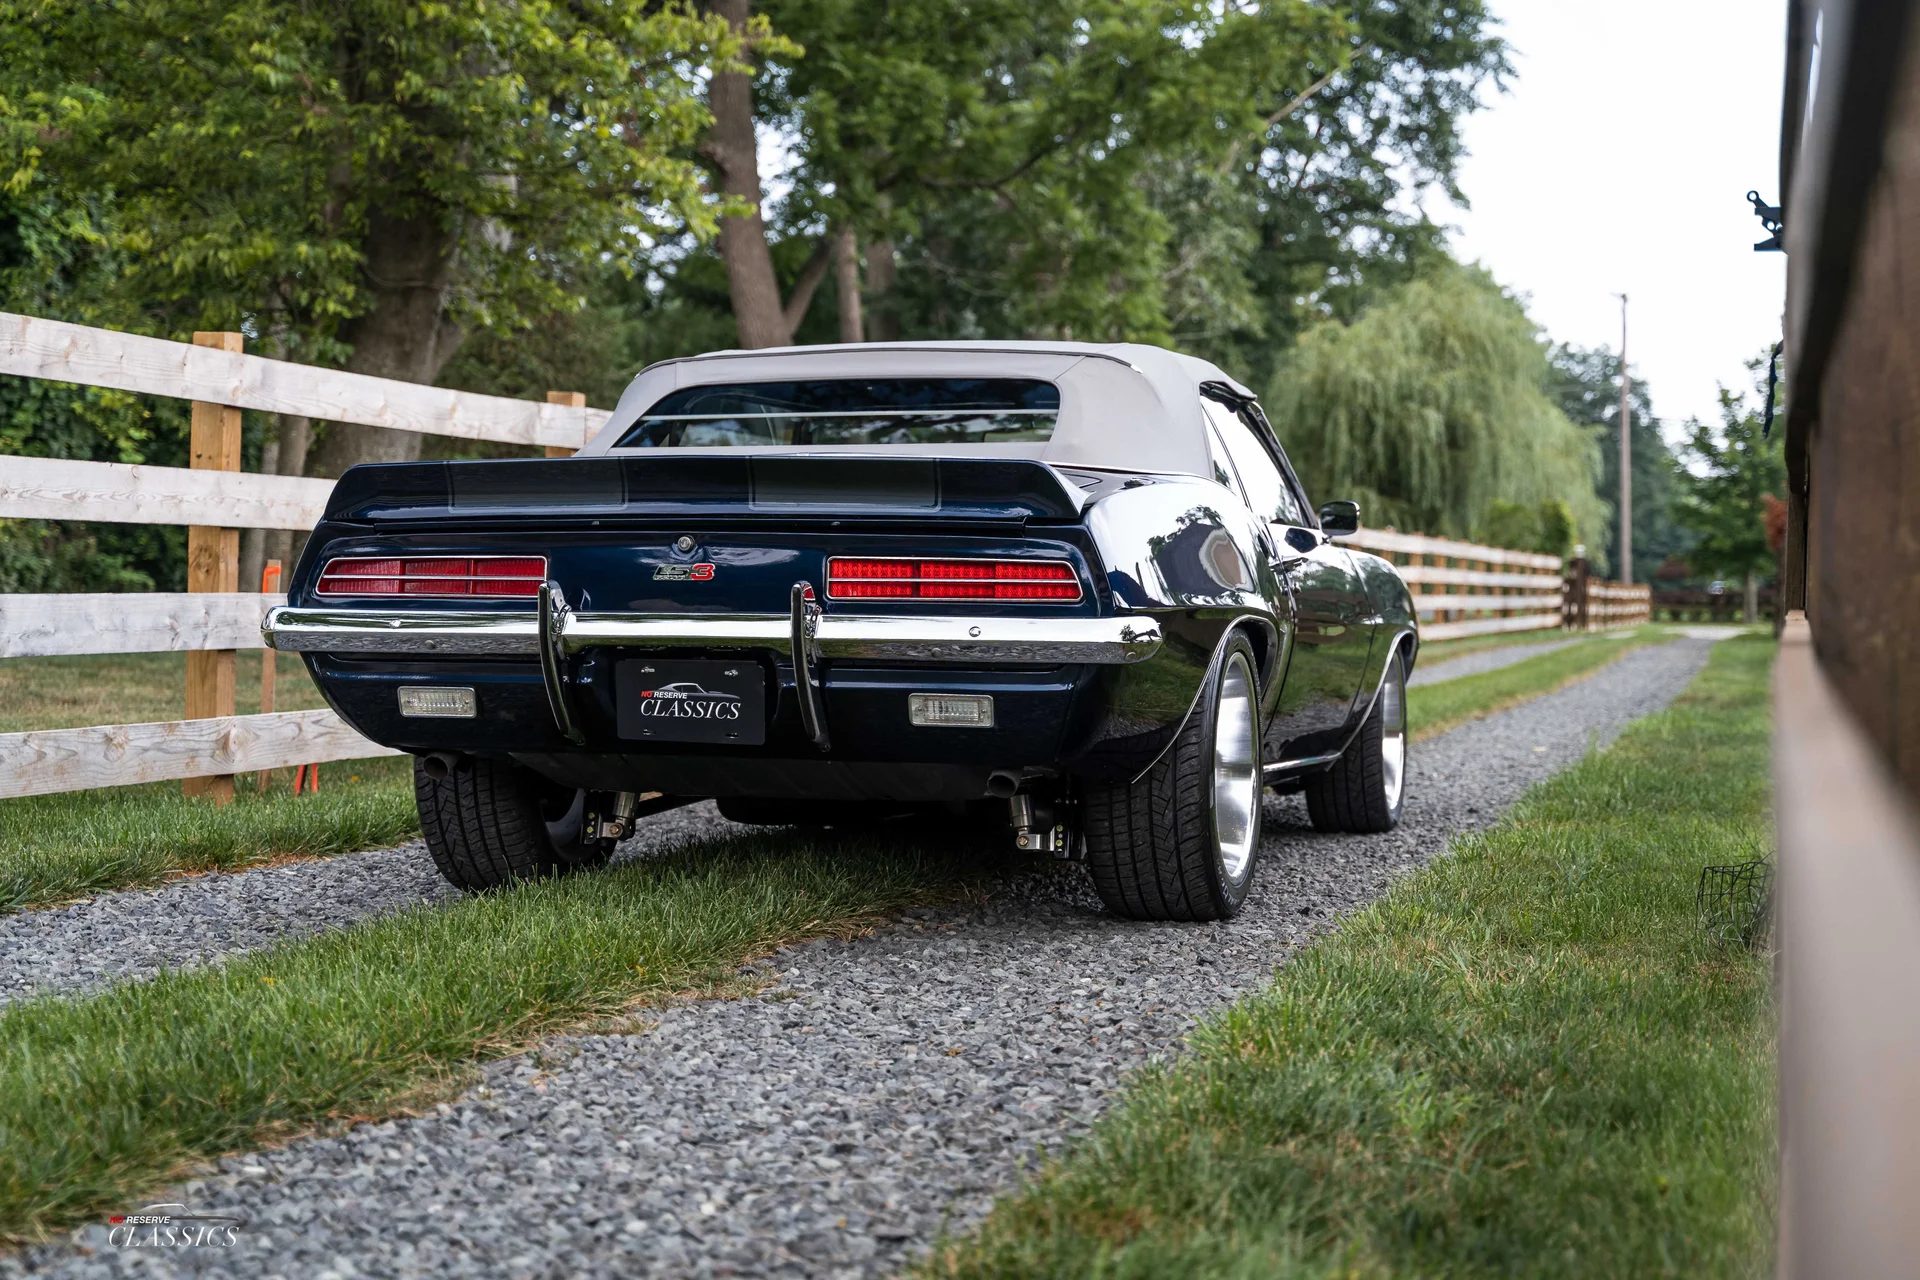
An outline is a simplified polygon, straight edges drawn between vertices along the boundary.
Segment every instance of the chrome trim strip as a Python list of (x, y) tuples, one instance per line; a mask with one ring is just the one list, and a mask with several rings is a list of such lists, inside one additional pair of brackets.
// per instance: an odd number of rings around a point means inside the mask
[(538, 620), (534, 613), (479, 613), (435, 610), (399, 613), (279, 606), (269, 610), (261, 627), (266, 646), (284, 651), (475, 656), (535, 656), (538, 651)]
[[(1158, 622), (1143, 616), (1050, 618), (823, 614), (814, 635), (817, 652), (824, 658), (913, 661), (937, 664), (1000, 663), (1126, 665), (1152, 658), (1163, 645)], [(536, 656), (539, 651), (538, 621), (532, 612), (516, 614), (439, 611), (380, 612), (279, 606), (269, 611), (261, 629), (268, 647), (289, 651), (431, 656)], [(596, 646), (656, 648), (760, 648), (787, 651), (793, 642), (790, 615), (661, 615), (572, 612), (565, 619), (559, 641), (567, 654)]]
[(1316, 756), (1298, 758), (1265, 764), (1263, 768), (1266, 775), (1276, 775), (1292, 770), (1331, 763), (1339, 759), (1341, 752), (1334, 752)]

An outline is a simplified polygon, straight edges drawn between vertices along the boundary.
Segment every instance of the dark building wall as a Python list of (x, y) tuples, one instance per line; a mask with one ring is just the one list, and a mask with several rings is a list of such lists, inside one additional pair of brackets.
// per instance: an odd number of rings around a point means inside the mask
[(1880, 174), (1870, 190), (1847, 299), (1807, 437), (1807, 607), (1821, 663), (1864, 729), (1898, 771), (1911, 795), (1920, 795), (1920, 78), (1911, 46), (1888, 124)]

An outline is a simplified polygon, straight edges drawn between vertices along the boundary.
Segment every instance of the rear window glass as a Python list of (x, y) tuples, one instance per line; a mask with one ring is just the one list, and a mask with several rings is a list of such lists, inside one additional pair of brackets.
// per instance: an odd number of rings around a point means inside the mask
[(710, 385), (683, 389), (661, 399), (621, 438), (617, 447), (664, 448), (756, 447), (808, 445), (982, 444), (1044, 442), (1051, 438), (1059, 410), (1059, 392), (1053, 384), (1039, 380), (925, 378), (824, 380)]

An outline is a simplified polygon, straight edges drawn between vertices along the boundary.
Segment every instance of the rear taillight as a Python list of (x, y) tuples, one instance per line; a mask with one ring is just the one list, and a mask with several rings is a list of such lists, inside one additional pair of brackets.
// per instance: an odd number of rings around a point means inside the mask
[(315, 593), (321, 596), (397, 596), (443, 598), (534, 598), (546, 576), (545, 557), (450, 557), (394, 558), (341, 558), (330, 560), (323, 569)]
[(969, 559), (951, 560), (833, 558), (828, 561), (828, 599), (909, 599), (1026, 601), (1031, 602), (1078, 601), (1082, 595), (1080, 583), (1071, 565), (1057, 561)]

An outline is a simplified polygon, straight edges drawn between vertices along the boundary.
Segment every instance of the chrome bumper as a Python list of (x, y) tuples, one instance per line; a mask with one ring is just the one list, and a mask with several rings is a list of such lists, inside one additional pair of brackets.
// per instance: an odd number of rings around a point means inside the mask
[[(923, 662), (938, 664), (995, 663), (1124, 665), (1143, 661), (1158, 651), (1163, 640), (1157, 622), (1142, 617), (1060, 618), (850, 615), (825, 614), (818, 618), (814, 647), (821, 657)], [(267, 646), (278, 650), (404, 656), (537, 656), (540, 648), (536, 615), (440, 611), (381, 612), (282, 607), (270, 609), (261, 628)], [(793, 625), (788, 615), (660, 615), (568, 612), (560, 616), (557, 640), (568, 654), (592, 647), (791, 650)]]

